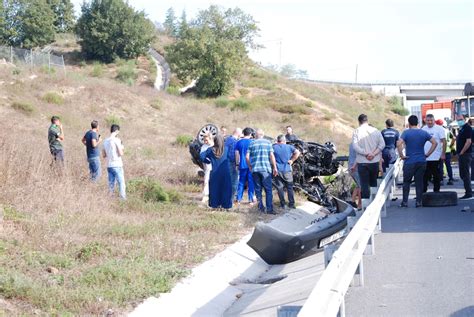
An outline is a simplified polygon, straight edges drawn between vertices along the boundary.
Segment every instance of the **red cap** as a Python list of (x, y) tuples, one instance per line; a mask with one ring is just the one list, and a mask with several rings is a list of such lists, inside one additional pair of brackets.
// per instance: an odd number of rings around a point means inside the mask
[(441, 119), (437, 119), (435, 122), (436, 124), (442, 126), (444, 123), (445, 122)]

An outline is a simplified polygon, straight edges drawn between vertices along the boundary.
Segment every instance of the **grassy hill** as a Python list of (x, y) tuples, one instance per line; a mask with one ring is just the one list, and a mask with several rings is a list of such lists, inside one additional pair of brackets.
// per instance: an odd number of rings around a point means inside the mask
[[(301, 138), (322, 142), (333, 140), (344, 154), (358, 114), (364, 111), (378, 128), (389, 115), (399, 123), (402, 119), (388, 110), (391, 106), (386, 98), (363, 91), (330, 86), (323, 86), (288, 80), (251, 65), (236, 82), (236, 89), (230, 96), (213, 99), (200, 99), (176, 96), (154, 90), (151, 85), (154, 65), (145, 57), (135, 62), (120, 62), (110, 65), (80, 63), (68, 67), (66, 74), (37, 69), (17, 68), (7, 64), (0, 64), (0, 182), (0, 205), (4, 208), (0, 232), (0, 315), (29, 314), (102, 314), (110, 309), (117, 313), (127, 312), (143, 299), (167, 291), (193, 267), (251, 230), (258, 216), (256, 211), (245, 209), (229, 213), (210, 210), (199, 203), (202, 180), (198, 177), (185, 144), (203, 125), (210, 122), (229, 127), (261, 127), (272, 137), (282, 132), (289, 123)], [(88, 182), (88, 167), (81, 139), (92, 119), (100, 120), (102, 136), (107, 136), (110, 124), (119, 122), (125, 147), (124, 168), (131, 192), (126, 203), (108, 196), (104, 163), (102, 179), (97, 185)], [(59, 114), (64, 124), (66, 167), (61, 175), (50, 166), (51, 161), (47, 141), (49, 117)]]

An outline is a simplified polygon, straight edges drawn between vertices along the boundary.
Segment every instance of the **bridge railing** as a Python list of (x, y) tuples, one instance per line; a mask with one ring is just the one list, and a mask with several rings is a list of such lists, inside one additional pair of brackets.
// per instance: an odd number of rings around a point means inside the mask
[[(355, 275), (359, 275), (358, 278), (359, 285), (363, 286), (363, 254), (374, 254), (374, 235), (381, 227), (381, 216), (384, 216), (386, 205), (394, 190), (396, 180), (403, 166), (403, 162), (399, 159), (388, 170), (386, 175), (377, 188), (372, 188), (370, 202), (364, 201), (363, 204), (367, 206), (358, 219), (352, 219), (355, 224), (350, 232), (339, 247), (336, 249), (335, 245), (330, 245), (325, 247), (325, 260), (328, 265), (304, 305), (299, 312), (298, 317), (330, 316), (345, 316), (345, 310), (344, 298), (351, 283), (355, 283)], [(349, 226), (351, 221), (347, 221)]]

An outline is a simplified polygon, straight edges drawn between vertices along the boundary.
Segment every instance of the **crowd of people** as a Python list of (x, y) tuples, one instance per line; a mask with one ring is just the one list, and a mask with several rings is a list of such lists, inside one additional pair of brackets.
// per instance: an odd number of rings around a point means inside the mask
[(386, 119), (386, 129), (380, 131), (369, 124), (367, 116), (362, 114), (358, 117), (359, 127), (354, 131), (352, 141), (349, 148), (349, 172), (356, 183), (352, 198), (356, 205), (361, 209), (361, 198), (370, 198), (370, 187), (377, 187), (377, 177), (383, 174), (389, 165), (394, 163), (398, 157), (404, 160), (403, 173), (403, 196), (400, 207), (408, 207), (408, 202), (410, 187), (413, 180), (415, 184), (415, 207), (422, 207), (422, 194), (428, 191), (429, 182), (433, 182), (433, 192), (439, 192), (443, 183), (445, 165), (448, 177), (447, 185), (453, 185), (455, 181), (451, 164), (453, 156), (457, 156), (459, 169), (459, 176), (463, 183), (465, 194), (459, 199), (464, 200), (474, 199), (472, 192), (472, 186), (474, 182), (474, 131), (474, 122), (464, 115), (457, 115), (456, 119), (459, 131), (447, 129), (444, 120), (436, 120), (432, 114), (428, 113), (420, 129), (418, 117), (412, 114), (408, 119), (408, 127), (401, 134), (393, 128), (393, 120)]
[[(414, 178), (416, 191), (415, 206), (420, 208), (422, 194), (428, 190), (429, 183), (433, 182), (433, 192), (439, 192), (444, 183), (444, 166), (448, 177), (447, 185), (452, 185), (455, 181), (451, 164), (453, 157), (457, 157), (459, 168), (459, 176), (463, 183), (465, 194), (459, 199), (464, 200), (473, 199), (472, 188), (474, 181), (474, 132), (474, 122), (465, 116), (457, 115), (456, 119), (459, 130), (449, 130), (443, 120), (437, 120), (428, 113), (420, 129), (418, 117), (413, 115), (408, 118), (408, 127), (401, 134), (395, 129), (393, 120), (387, 118), (385, 130), (380, 131), (368, 123), (368, 118), (364, 113), (358, 117), (359, 127), (354, 131), (349, 150), (348, 170), (356, 184), (351, 198), (357, 207), (361, 209), (361, 199), (370, 197), (370, 187), (377, 187), (377, 180), (398, 157), (404, 160), (403, 173), (403, 197), (400, 207), (407, 207), (410, 186)], [(203, 200), (212, 208), (232, 209), (233, 205), (242, 203), (246, 188), (249, 205), (257, 204), (259, 211), (274, 215), (272, 185), (276, 187), (281, 209), (295, 208), (292, 165), (301, 153), (292, 145), (286, 142), (298, 140), (291, 126), (286, 126), (286, 133), (278, 136), (274, 145), (267, 139), (262, 129), (236, 128), (231, 135), (227, 135), (226, 128), (222, 127), (216, 135), (208, 134), (203, 137), (200, 158), (204, 164), (204, 176)], [(107, 161), (107, 168), (109, 192), (113, 194), (117, 183), (120, 197), (126, 200), (126, 188), (123, 165), (124, 146), (119, 136), (120, 126), (114, 123), (110, 129), (110, 136), (103, 141), (102, 152), (98, 146), (102, 142), (98, 121), (92, 120), (91, 129), (85, 133), (82, 142), (85, 146), (91, 181), (98, 181), (101, 176), (101, 154)], [(53, 115), (48, 132), (48, 140), (53, 162), (62, 167), (64, 160), (63, 142), (65, 135), (59, 117)], [(288, 202), (284, 199), (287, 191)]]
[[(280, 202), (280, 207), (284, 209), (295, 208), (295, 201), (293, 187), (293, 176), (291, 166), (301, 153), (293, 146), (285, 142), (289, 140), (295, 140), (296, 136), (292, 133), (292, 128), (288, 125), (286, 135), (281, 134), (277, 138), (277, 143), (273, 144), (266, 138), (263, 129), (257, 129), (254, 136), (254, 130), (248, 127), (244, 129), (236, 128), (231, 135), (227, 136), (223, 127), (217, 135), (208, 134), (203, 137), (204, 144), (201, 148), (200, 157), (205, 167), (205, 174), (203, 196), (203, 202), (207, 201), (211, 208), (231, 209), (234, 204), (241, 204), (244, 197), (245, 188), (247, 188), (247, 194), (248, 202), (251, 206), (257, 203), (258, 208), (262, 213), (274, 214), (272, 185), (275, 184)], [(288, 197), (288, 204), (285, 199), (285, 189)]]

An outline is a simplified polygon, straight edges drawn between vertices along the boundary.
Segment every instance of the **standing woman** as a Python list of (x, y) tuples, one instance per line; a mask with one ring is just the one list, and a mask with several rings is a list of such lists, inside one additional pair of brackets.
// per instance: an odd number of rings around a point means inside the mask
[(200, 154), (200, 157), (203, 162), (212, 165), (212, 169), (210, 174), (209, 189), (209, 206), (212, 208), (223, 208), (228, 209), (232, 208), (232, 186), (227, 149), (224, 144), (224, 139), (219, 133), (214, 139), (214, 145)]
[[(209, 182), (210, 174), (212, 169), (212, 165), (211, 164), (207, 164), (203, 160), (204, 174), (204, 180), (203, 189), (202, 196), (203, 194), (202, 202), (204, 203), (208, 201), (209, 199)], [(200, 151), (200, 154), (205, 153), (207, 149), (212, 148), (213, 144), (213, 138), (212, 133), (208, 133), (203, 136), (203, 144)]]

